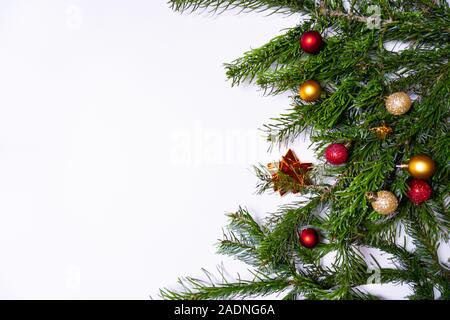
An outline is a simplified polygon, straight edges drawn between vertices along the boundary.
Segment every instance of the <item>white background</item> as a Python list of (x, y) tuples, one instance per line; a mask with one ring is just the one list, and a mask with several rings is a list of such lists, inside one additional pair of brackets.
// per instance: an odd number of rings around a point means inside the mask
[[(182, 15), (171, 11), (164, 1), (134, 0), (72, 0), (8, 1), (0, 2), (0, 299), (99, 298), (146, 299), (150, 296), (157, 297), (158, 289), (167, 286), (176, 289), (176, 278), (185, 275), (200, 276), (202, 267), (212, 270), (223, 261), (231, 273), (245, 270), (245, 266), (215, 254), (215, 244), (226, 221), (225, 214), (243, 205), (260, 218), (291, 198), (274, 195), (258, 196), (254, 194), (256, 181), (250, 165), (277, 159), (284, 150), (266, 153), (267, 145), (258, 129), (289, 106), (288, 96), (265, 97), (254, 87), (233, 88), (226, 82), (222, 63), (229, 62), (251, 48), (261, 45), (286, 28), (297, 24), (299, 17), (266, 16), (257, 13), (214, 17), (206, 14)], [(308, 142), (299, 142), (295, 148), (302, 161), (314, 161), (312, 153), (306, 150)], [(409, 290), (390, 287), (383, 295), (388, 298), (403, 296)]]

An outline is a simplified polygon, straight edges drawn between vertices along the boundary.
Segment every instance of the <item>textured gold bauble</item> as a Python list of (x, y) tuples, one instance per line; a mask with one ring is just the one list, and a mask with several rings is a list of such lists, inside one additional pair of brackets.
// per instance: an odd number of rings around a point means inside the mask
[(317, 81), (313, 80), (306, 80), (299, 88), (299, 94), (301, 99), (307, 102), (312, 102), (318, 99), (322, 93), (322, 89), (320, 85)]
[(421, 179), (427, 179), (434, 175), (435, 169), (435, 163), (433, 159), (428, 156), (424, 155), (416, 155), (411, 158), (408, 164), (408, 170), (411, 175), (416, 178)]
[(398, 206), (398, 201), (396, 197), (392, 192), (383, 190), (376, 192), (368, 192), (366, 195), (369, 200), (374, 210), (378, 213), (384, 215), (388, 215), (394, 213)]
[(412, 103), (411, 99), (408, 94), (407, 94), (403, 92), (397, 92), (392, 94), (387, 97), (385, 103), (387, 111), (393, 115), (400, 115), (404, 114), (410, 110)]

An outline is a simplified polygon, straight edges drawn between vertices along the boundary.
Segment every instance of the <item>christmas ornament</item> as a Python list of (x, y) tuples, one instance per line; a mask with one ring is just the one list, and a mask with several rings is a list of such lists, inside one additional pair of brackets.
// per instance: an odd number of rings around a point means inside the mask
[(322, 89), (320, 85), (317, 81), (313, 80), (306, 80), (299, 88), (299, 94), (301, 99), (307, 102), (312, 102), (318, 99), (322, 93)]
[(385, 102), (385, 104), (387, 111), (393, 115), (401, 115), (409, 111), (410, 107), (411, 109), (412, 102), (408, 94), (407, 94), (403, 92), (397, 92), (388, 96)]
[(374, 133), (376, 137), (380, 140), (384, 140), (387, 136), (393, 132), (393, 130), (392, 128), (388, 126), (383, 122), (381, 126), (372, 128), (369, 130)]
[(301, 163), (296, 155), (293, 150), (289, 149), (286, 154), (282, 158), (280, 162), (270, 163), (267, 166), (272, 175), (272, 180), (274, 183), (274, 191), (278, 191), (282, 197), (287, 191), (282, 189), (278, 186), (279, 178), (278, 173), (279, 171), (293, 178), (296, 183), (294, 186), (294, 190), (289, 190), (296, 194), (301, 187), (311, 184), (306, 174), (312, 167), (312, 163)]
[(388, 215), (393, 213), (397, 209), (398, 205), (398, 201), (396, 197), (392, 192), (383, 190), (376, 192), (369, 192), (365, 195), (371, 203), (374, 210), (378, 213), (384, 215)]
[(426, 201), (431, 198), (432, 189), (431, 187), (426, 181), (418, 179), (413, 179), (408, 183), (409, 187), (409, 189), (407, 193), (408, 198), (416, 205), (418, 205)]
[(300, 45), (303, 51), (307, 53), (314, 54), (318, 53), (322, 48), (324, 43), (322, 37), (318, 31), (306, 31), (302, 36), (300, 40)]
[(333, 165), (340, 165), (344, 163), (348, 160), (349, 154), (348, 150), (346, 146), (346, 145), (339, 143), (334, 143), (330, 145), (325, 149), (325, 157), (328, 162)]
[(420, 179), (427, 179), (434, 175), (435, 169), (435, 163), (433, 159), (428, 156), (424, 155), (414, 155), (409, 161), (408, 165), (401, 165), (401, 167), (407, 167), (410, 174), (414, 177)]
[(311, 228), (305, 228), (299, 232), (299, 237), (300, 243), (303, 247), (311, 249), (315, 247), (319, 242), (320, 239), (319, 234), (315, 229)]

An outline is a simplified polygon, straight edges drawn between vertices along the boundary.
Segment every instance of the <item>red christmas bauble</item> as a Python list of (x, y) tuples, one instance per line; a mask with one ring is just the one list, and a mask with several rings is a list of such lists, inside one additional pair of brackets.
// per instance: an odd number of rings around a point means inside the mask
[(344, 163), (348, 160), (349, 154), (347, 147), (343, 144), (337, 143), (333, 143), (326, 148), (325, 153), (325, 157), (327, 161), (331, 164), (336, 165), (340, 165)]
[(299, 232), (299, 235), (300, 243), (303, 247), (308, 248), (314, 248), (319, 242), (319, 234), (315, 229), (311, 228), (305, 228)]
[(409, 187), (409, 189), (407, 193), (408, 198), (416, 205), (418, 205), (426, 201), (431, 198), (432, 189), (430, 185), (424, 180), (417, 179), (413, 179), (408, 183)]
[(318, 31), (306, 31), (302, 36), (300, 40), (300, 45), (303, 51), (304, 51), (311, 54), (315, 54), (319, 52), (323, 46), (324, 43), (322, 37)]

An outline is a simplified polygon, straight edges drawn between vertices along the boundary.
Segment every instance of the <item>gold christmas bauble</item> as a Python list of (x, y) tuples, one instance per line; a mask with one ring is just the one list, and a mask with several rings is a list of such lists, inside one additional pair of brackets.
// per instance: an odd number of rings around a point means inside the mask
[(322, 93), (322, 89), (320, 85), (317, 81), (313, 80), (306, 80), (299, 88), (299, 94), (302, 100), (306, 101), (307, 102), (312, 102), (318, 99)]
[(421, 179), (427, 179), (434, 175), (435, 169), (435, 163), (433, 159), (428, 156), (424, 155), (416, 155), (411, 158), (408, 164), (408, 170), (411, 175), (416, 178)]
[(408, 94), (404, 92), (397, 92), (390, 95), (386, 98), (385, 104), (387, 111), (393, 115), (400, 115), (404, 114), (410, 110), (412, 103), (412, 101)]
[(374, 210), (378, 213), (384, 215), (388, 215), (394, 213), (398, 206), (398, 201), (396, 197), (392, 192), (383, 190), (376, 192), (371, 192), (367, 193), (367, 197), (371, 203)]

